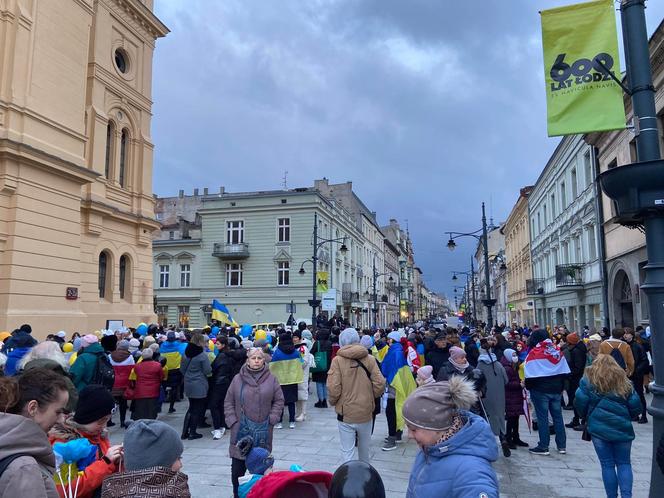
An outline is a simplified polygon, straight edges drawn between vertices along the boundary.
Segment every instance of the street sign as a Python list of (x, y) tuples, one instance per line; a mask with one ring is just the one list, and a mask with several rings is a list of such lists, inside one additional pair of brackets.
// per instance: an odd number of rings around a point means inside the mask
[(508, 308), (509, 310), (513, 310), (515, 309), (515, 305), (512, 303), (508, 303)]
[(336, 311), (336, 289), (330, 289), (322, 295), (322, 311)]
[(292, 302), (286, 305), (286, 312), (290, 314), (292, 314), (296, 313), (296, 304), (295, 304)]

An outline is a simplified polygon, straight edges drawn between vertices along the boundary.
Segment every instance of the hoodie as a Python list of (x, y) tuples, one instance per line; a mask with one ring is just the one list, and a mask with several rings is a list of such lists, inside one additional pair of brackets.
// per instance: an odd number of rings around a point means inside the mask
[(46, 433), (32, 420), (19, 415), (0, 413), (0, 459), (18, 453), (27, 454), (14, 460), (0, 477), (0, 498), (24, 497), (37, 498), (59, 498), (52, 475), (55, 471), (55, 458)]
[(488, 423), (482, 418), (467, 411), (459, 411), (466, 422), (460, 431), (450, 438), (436, 445), (421, 449), (417, 455), (411, 471), (406, 498), (431, 498), (445, 496), (462, 498), (469, 497), (499, 498), (499, 488), (497, 476), (491, 465), (498, 457), (498, 449), (495, 438)]

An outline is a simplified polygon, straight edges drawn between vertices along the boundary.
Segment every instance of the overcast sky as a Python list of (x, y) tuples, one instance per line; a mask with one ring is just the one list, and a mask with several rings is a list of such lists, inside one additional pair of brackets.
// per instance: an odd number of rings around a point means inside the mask
[[(158, 40), (154, 61), (152, 138), (155, 144), (154, 192), (161, 196), (176, 195), (181, 187), (190, 194), (194, 187), (243, 191), (281, 188), (285, 170), (289, 188), (313, 185), (314, 179), (326, 177), (334, 183), (352, 181), (357, 194), (371, 210), (377, 211), (381, 225), (394, 218), (411, 231), (416, 259), (430, 288), (452, 296), (450, 270), (467, 270), (475, 241), (462, 238), (454, 254), (447, 250), (444, 231), (471, 231), (481, 227), (481, 201), (485, 201), (496, 222), (505, 220), (517, 198), (520, 187), (534, 183), (559, 139), (546, 137), (546, 114), (539, 10), (574, 2), (550, 0), (156, 0), (155, 13), (172, 31), (165, 39)], [(649, 35), (664, 17), (664, 0), (650, 0), (646, 11)]]

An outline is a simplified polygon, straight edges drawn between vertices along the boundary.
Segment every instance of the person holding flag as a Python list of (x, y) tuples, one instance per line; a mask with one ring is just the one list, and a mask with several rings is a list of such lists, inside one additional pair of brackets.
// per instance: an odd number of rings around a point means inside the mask
[(227, 307), (218, 301), (219, 300), (214, 299), (212, 303), (212, 312), (211, 319), (231, 326), (236, 328), (240, 328), (238, 324), (232, 317)]

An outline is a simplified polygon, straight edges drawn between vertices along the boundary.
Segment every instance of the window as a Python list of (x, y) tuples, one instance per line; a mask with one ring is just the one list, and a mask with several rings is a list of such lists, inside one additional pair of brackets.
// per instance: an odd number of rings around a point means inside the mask
[(556, 200), (555, 193), (552, 193), (550, 197), (551, 213), (551, 217), (553, 222), (554, 221), (556, 216), (556, 206), (555, 202)]
[(175, 235), (174, 231), (169, 231), (169, 240), (173, 240), (175, 239)]
[(278, 262), (278, 286), (289, 286), (289, 275), (290, 263), (287, 261), (283, 262)]
[(99, 298), (105, 298), (106, 290), (106, 277), (108, 261), (107, 254), (103, 252), (99, 254), (98, 269), (98, 284)]
[(567, 206), (566, 189), (566, 185), (564, 181), (560, 183), (561, 208), (563, 212)]
[(114, 54), (114, 58), (115, 64), (118, 70), (123, 74), (127, 73), (128, 67), (128, 59), (127, 55), (125, 51), (121, 49), (116, 49)]
[(227, 227), (227, 244), (239, 244), (244, 243), (244, 221), (228, 221), (226, 225)]
[(572, 201), (576, 199), (578, 194), (577, 177), (577, 172), (576, 168), (573, 168), (571, 172), (571, 181), (572, 195), (571, 199)]
[(125, 299), (125, 291), (127, 279), (128, 259), (126, 255), (121, 255), (119, 262), (119, 285), (120, 299)]
[(180, 284), (181, 287), (191, 287), (191, 264), (181, 264), (180, 267), (180, 277), (181, 275)]
[(579, 263), (583, 262), (583, 253), (582, 249), (581, 238), (578, 236), (573, 239), (574, 245), (575, 254), (575, 258), (574, 262)]
[(589, 260), (592, 261), (596, 260), (597, 258), (596, 235), (594, 226), (590, 226), (587, 230), (588, 243), (589, 255)]
[(594, 182), (594, 178), (592, 172), (592, 167), (590, 151), (586, 151), (583, 157), (585, 180), (586, 185), (590, 185)]
[(114, 149), (115, 140), (115, 131), (113, 123), (109, 122), (107, 126), (106, 146), (105, 159), (105, 177), (108, 179), (110, 176), (110, 169), (112, 162), (112, 157)]
[(161, 305), (156, 307), (157, 318), (158, 320), (158, 324), (164, 327), (168, 326), (168, 306), (161, 306)]
[(125, 187), (126, 167), (127, 154), (128, 138), (128, 133), (126, 129), (123, 129), (121, 136), (120, 153), (119, 176), (119, 182), (121, 187)]
[(564, 241), (561, 245), (561, 264), (566, 264), (568, 261), (569, 254), (568, 249), (568, 243)]
[(545, 227), (548, 226), (547, 207), (547, 206), (545, 203), (543, 206), (543, 215), (544, 225)]
[(169, 286), (169, 281), (170, 265), (160, 265), (160, 274), (159, 287), (162, 288), (168, 288)]
[(278, 218), (278, 242), (290, 242), (290, 218)]
[(226, 265), (226, 285), (230, 287), (242, 286), (243, 278), (243, 264), (239, 263), (230, 263)]
[(542, 231), (542, 227), (541, 220), (540, 212), (538, 212), (537, 215), (537, 226), (538, 234)]
[(179, 305), (178, 308), (178, 314), (179, 326), (185, 328), (189, 327), (190, 315), (190, 306)]

